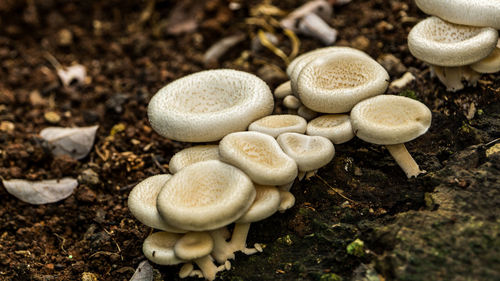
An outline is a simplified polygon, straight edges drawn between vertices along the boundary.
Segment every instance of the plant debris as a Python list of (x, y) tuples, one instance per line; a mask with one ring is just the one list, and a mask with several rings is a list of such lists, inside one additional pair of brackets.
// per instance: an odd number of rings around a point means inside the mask
[(70, 196), (78, 185), (77, 180), (72, 178), (68, 178), (37, 181), (29, 181), (20, 179), (4, 180), (2, 182), (7, 191), (14, 196), (24, 202), (32, 204), (42, 204), (53, 203), (64, 199)]

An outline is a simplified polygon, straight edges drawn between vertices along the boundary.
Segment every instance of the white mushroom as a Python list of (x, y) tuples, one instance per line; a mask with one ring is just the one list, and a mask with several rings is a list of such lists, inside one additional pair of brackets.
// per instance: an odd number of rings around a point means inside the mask
[(431, 125), (431, 112), (425, 105), (418, 101), (406, 97), (390, 95), (381, 95), (363, 101), (357, 104), (351, 111), (351, 120), (355, 135), (365, 141), (375, 144), (385, 145), (393, 157), (409, 178), (424, 172), (420, 170), (418, 165), (407, 151), (404, 143), (412, 140), (425, 133)]
[(246, 174), (234, 167), (216, 160), (199, 162), (186, 167), (175, 174), (164, 186), (157, 197), (157, 208), (162, 218), (169, 224), (182, 229), (193, 231), (213, 230), (228, 225), (243, 215), (253, 202), (255, 195), (255, 189), (253, 184)]
[(175, 233), (185, 233), (186, 231), (172, 226), (168, 224), (163, 220), (158, 212), (156, 205), (157, 197), (164, 184), (173, 176), (168, 174), (160, 174), (162, 175), (151, 176), (137, 184), (131, 191), (128, 198), (128, 207), (131, 213), (142, 223), (150, 227)]
[(278, 86), (275, 90), (274, 93), (274, 97), (278, 99), (284, 98), (287, 96), (292, 94), (291, 86), (291, 82), (290, 81), (286, 81)]
[(299, 109), (302, 104), (298, 98), (293, 95), (287, 95), (283, 100), (283, 104), (286, 108), (291, 109)]
[(219, 70), (208, 70), (192, 74), (176, 80), (159, 90), (151, 100), (148, 107), (148, 115), (152, 128), (163, 136), (175, 140), (193, 142), (208, 142), (218, 140), (232, 132), (245, 130), (252, 121), (271, 114), (274, 104), (270, 89), (264, 81), (254, 75), (240, 71), (225, 69)]
[(281, 202), (280, 192), (277, 187), (270, 186), (255, 185), (256, 192), (256, 196), (252, 205), (242, 217), (236, 221), (230, 243), (234, 251), (240, 251), (248, 255), (263, 251), (258, 244), (252, 249), (246, 248), (246, 241), (251, 222), (256, 222), (266, 218), (277, 212)]
[(317, 116), (318, 116), (318, 112), (315, 111), (303, 105), (302, 105), (298, 108), (297, 112), (297, 116), (298, 115), (309, 121)]
[(500, 3), (496, 0), (415, 0), (415, 2), (419, 8), (427, 14), (437, 16), (447, 21), (464, 25), (484, 27), (492, 27), (496, 29), (500, 29)]
[(307, 172), (314, 171), (326, 165), (333, 159), (335, 152), (334, 146), (331, 141), (324, 137), (320, 136), (311, 136), (294, 133), (285, 133), (278, 136), (277, 140), (283, 151), (293, 159), (294, 159), (297, 164), (299, 171), (299, 180)]
[(169, 163), (169, 169), (172, 174), (176, 173), (185, 167), (195, 163), (210, 160), (219, 160), (219, 154), (218, 145), (199, 145), (184, 149), (176, 153), (171, 159)]
[(350, 140), (354, 137), (354, 134), (349, 116), (348, 114), (326, 114), (318, 117), (312, 120), (307, 124), (306, 133), (307, 135), (318, 136), (322, 136), (327, 138), (335, 144), (341, 144), (346, 142)]
[(306, 129), (307, 123), (305, 119), (301, 117), (296, 115), (291, 115), (285, 114), (283, 115), (273, 115), (267, 116), (255, 121), (249, 125), (248, 130), (260, 132), (271, 136), (275, 138), (279, 135), (286, 132), (291, 132), (304, 133)]
[(159, 232), (153, 233), (147, 237), (143, 243), (143, 252), (146, 257), (151, 261), (157, 264), (162, 265), (173, 265), (185, 262), (187, 261), (181, 259), (176, 256), (173, 249), (175, 244), (182, 236), (182, 234), (177, 234), (163, 231)]
[(500, 40), (499, 40), (496, 47), (490, 55), (489, 55), (485, 58), (477, 62), (470, 65), (471, 69), (479, 73), (493, 73), (500, 72)]
[(219, 146), (220, 154), (222, 161), (229, 163), (241, 169), (256, 183), (263, 185), (281, 185), (291, 182), (297, 175), (297, 166), (294, 160), (284, 153), (275, 139), (268, 135), (258, 132), (238, 132), (229, 134), (220, 141)]
[(481, 60), (489, 55), (493, 51), (498, 40), (498, 33), (495, 29), (487, 27), (475, 27), (453, 24), (442, 20), (436, 17), (429, 17), (413, 27), (408, 36), (408, 44), (410, 52), (417, 58), (430, 64), (433, 71), (447, 88), (448, 91), (457, 91), (464, 87), (461, 81), (463, 77), (463, 67)]
[(279, 190), (280, 194), (280, 205), (278, 209), (278, 211), (282, 213), (287, 210), (294, 206), (295, 202), (295, 198), (293, 194), (291, 192), (282, 190), (281, 189)]
[(338, 113), (349, 112), (355, 104), (367, 98), (384, 93), (388, 86), (389, 76), (386, 70), (377, 62), (365, 54), (349, 51), (337, 51), (316, 58), (307, 64), (301, 71), (297, 81), (297, 89), (300, 101), (307, 107), (315, 111), (325, 113)]
[(176, 256), (181, 259), (190, 261), (191, 260), (198, 265), (201, 270), (203, 277), (208, 280), (214, 280), (217, 272), (225, 270), (225, 264), (217, 267), (212, 260), (210, 254), (214, 246), (214, 242), (211, 236), (206, 232), (189, 232), (177, 240), (173, 248)]
[(325, 47), (308, 52), (301, 55), (294, 59), (288, 66), (286, 70), (287, 74), (290, 78), (292, 93), (298, 97), (297, 87), (297, 83), (300, 73), (305, 66), (309, 63), (316, 58), (335, 52), (350, 52), (355, 53), (369, 57), (367, 54), (359, 50), (348, 47)]

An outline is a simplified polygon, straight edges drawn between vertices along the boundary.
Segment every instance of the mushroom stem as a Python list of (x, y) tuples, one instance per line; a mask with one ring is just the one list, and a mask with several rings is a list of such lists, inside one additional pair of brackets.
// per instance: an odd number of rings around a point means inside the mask
[(230, 243), (228, 243), (224, 237), (225, 227), (223, 227), (209, 232), (214, 241), (214, 248), (211, 254), (214, 259), (220, 264), (224, 264), (228, 259), (234, 259), (235, 257), (234, 252)]
[[(241, 251), (246, 254), (249, 255), (257, 252), (259, 250), (255, 249), (250, 249), (246, 247), (246, 241), (250, 226), (250, 223), (236, 223), (234, 228), (233, 233), (231, 240), (232, 250), (233, 248), (234, 252)], [(254, 251), (251, 250), (256, 250)]]
[(404, 144), (396, 144), (392, 145), (386, 145), (386, 147), (392, 156), (398, 164), (404, 171), (408, 178), (415, 177), (422, 173), (427, 172), (424, 170), (420, 170), (418, 165), (410, 154), (406, 148)]
[(292, 208), (295, 203), (295, 198), (293, 194), (291, 192), (287, 191), (280, 190), (280, 201), (281, 199), (280, 205), (278, 211), (282, 213), (286, 210)]
[(216, 275), (217, 272), (225, 270), (225, 267), (226, 266), (222, 265), (218, 267), (214, 264), (209, 254), (200, 258), (193, 260), (198, 266), (202, 272), (205, 279), (210, 280), (210, 281), (215, 279)]
[(448, 91), (455, 92), (464, 88), (464, 86), (461, 81), (463, 76), (463, 72), (462, 67), (447, 67), (432, 65), (431, 70), (437, 77), (446, 87)]

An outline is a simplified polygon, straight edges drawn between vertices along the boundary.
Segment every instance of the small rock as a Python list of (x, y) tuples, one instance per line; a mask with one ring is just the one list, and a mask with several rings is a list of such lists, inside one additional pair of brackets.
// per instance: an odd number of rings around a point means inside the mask
[(416, 78), (412, 73), (408, 72), (406, 72), (402, 77), (391, 82), (389, 88), (394, 89), (399, 89), (403, 88), (416, 79)]
[(72, 44), (73, 42), (73, 35), (71, 31), (67, 29), (62, 29), (58, 32), (57, 37), (58, 35), (58, 41), (57, 43), (61, 46), (68, 46)]
[(91, 203), (95, 201), (97, 196), (95, 192), (93, 190), (86, 186), (83, 186), (83, 187), (79, 189), (76, 195), (77, 200), (84, 202)]
[(82, 172), (78, 177), (78, 180), (81, 184), (96, 185), (100, 183), (99, 177), (97, 173), (91, 169), (87, 169), (83, 171)]
[(44, 115), (45, 120), (49, 122), (50, 123), (54, 123), (52, 124), (58, 123), (61, 119), (61, 118), (56, 112), (50, 111), (48, 113), (47, 111)]
[(286, 80), (287, 78), (286, 74), (278, 67), (269, 65), (264, 65), (264, 66), (259, 69), (258, 68), (257, 74), (258, 76), (269, 84), (271, 84), (276, 81), (280, 80), (281, 81)]
[(32, 106), (42, 106), (46, 104), (47, 102), (47, 101), (43, 99), (39, 91), (37, 90), (33, 90), (35, 91), (30, 92), (29, 96), (29, 100)]
[(407, 71), (407, 69), (398, 58), (391, 54), (385, 54), (376, 60), (393, 76), (398, 76)]
[(362, 35), (355, 37), (354, 40), (352, 42), (352, 47), (362, 50), (367, 50), (370, 45), (370, 40), (366, 37)]
[(9, 121), (2, 121), (0, 124), (0, 131), (7, 132), (12, 132), (15, 128), (15, 124)]

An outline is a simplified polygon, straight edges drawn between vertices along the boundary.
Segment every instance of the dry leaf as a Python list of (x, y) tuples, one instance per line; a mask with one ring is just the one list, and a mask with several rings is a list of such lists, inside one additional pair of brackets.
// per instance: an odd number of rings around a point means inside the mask
[(36, 181), (29, 181), (20, 179), (4, 180), (2, 182), (8, 192), (17, 198), (24, 202), (32, 204), (44, 204), (56, 202), (64, 199), (70, 196), (78, 185), (77, 180), (72, 178), (65, 178), (61, 179)]
[(129, 281), (152, 281), (154, 276), (153, 273), (153, 269), (152, 267), (147, 260), (145, 260), (139, 264), (134, 274)]
[(57, 156), (59, 155), (66, 154), (76, 159), (82, 159), (89, 153), (92, 148), (94, 141), (96, 132), (98, 128), (98, 124), (97, 126), (68, 128), (58, 127), (47, 127), (40, 132), (40, 136), (48, 142), (52, 151), (53, 155)]
[(83, 83), (86, 77), (86, 70), (84, 66), (79, 64), (64, 68), (59, 68), (57, 69), (57, 73), (62, 83), (65, 87), (70, 86), (71, 82), (76, 81), (76, 83), (81, 84)]

